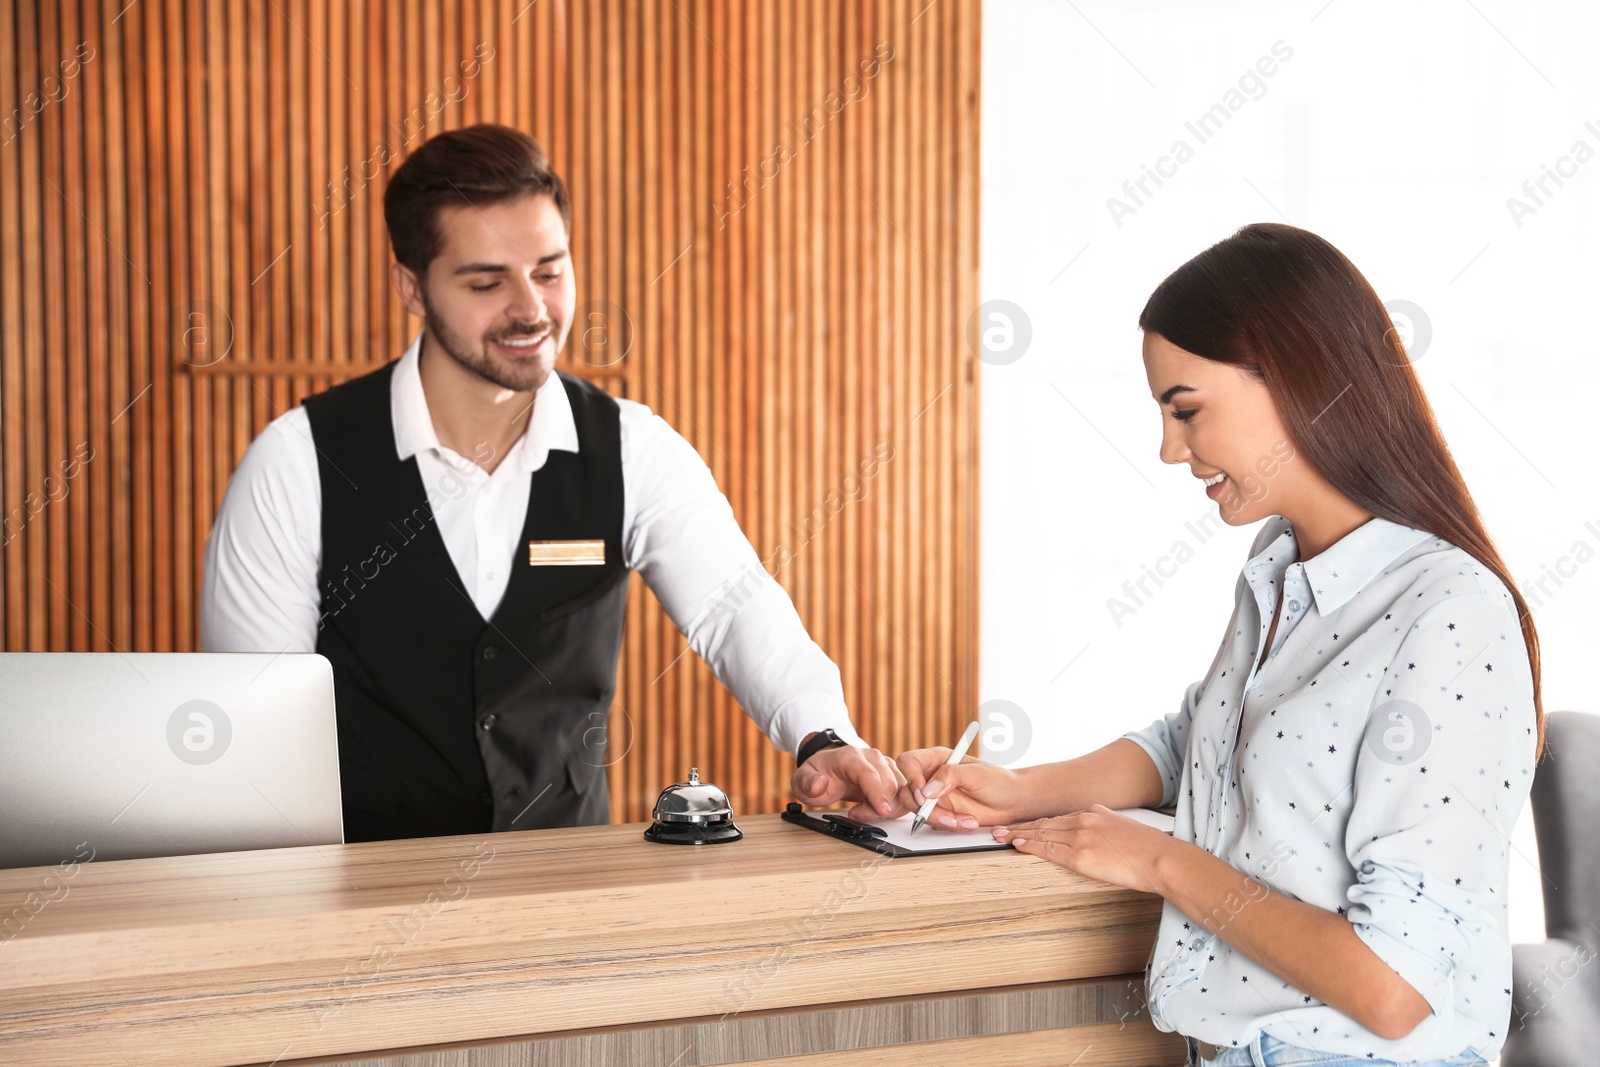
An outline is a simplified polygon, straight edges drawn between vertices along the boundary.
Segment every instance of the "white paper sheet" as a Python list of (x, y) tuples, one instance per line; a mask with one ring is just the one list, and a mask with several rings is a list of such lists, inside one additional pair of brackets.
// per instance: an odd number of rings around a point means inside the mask
[(1134, 809), (1116, 809), (1117, 813), (1131, 817), (1170, 834), (1174, 831), (1175, 821), (1174, 816), (1150, 809), (1136, 808)]
[[(896, 819), (867, 821), (867, 824), (884, 830), (886, 841), (912, 852), (992, 848), (997, 845), (992, 833), (992, 826), (969, 831), (954, 831), (941, 828), (930, 822), (926, 824), (913, 837), (910, 832), (913, 816), (906, 815)], [(1118, 813), (1131, 817), (1168, 833), (1172, 832), (1175, 820), (1172, 816), (1148, 809), (1119, 809)]]
[(884, 820), (872, 820), (869, 824), (885, 831), (886, 841), (912, 852), (975, 849), (1005, 847), (994, 839), (991, 827), (985, 827), (970, 831), (955, 831), (939, 828), (930, 822), (923, 825), (913, 837), (910, 832), (914, 816), (906, 815), (896, 819)]

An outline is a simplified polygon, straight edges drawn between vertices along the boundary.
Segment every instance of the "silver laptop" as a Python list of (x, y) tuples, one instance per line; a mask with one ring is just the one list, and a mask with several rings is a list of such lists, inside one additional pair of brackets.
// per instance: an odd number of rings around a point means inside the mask
[(333, 679), (327, 659), (311, 654), (96, 653), (0, 653), (0, 868), (39, 866), (64, 862), (180, 855), (343, 842)]

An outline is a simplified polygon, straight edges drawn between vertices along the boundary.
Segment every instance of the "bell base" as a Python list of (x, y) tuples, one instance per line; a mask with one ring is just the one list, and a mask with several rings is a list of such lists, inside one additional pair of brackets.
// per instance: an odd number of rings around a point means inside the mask
[(688, 823), (666, 823), (657, 821), (642, 834), (646, 839), (657, 843), (687, 845), (719, 844), (738, 840), (743, 837), (742, 832), (731, 822), (715, 826), (704, 826)]

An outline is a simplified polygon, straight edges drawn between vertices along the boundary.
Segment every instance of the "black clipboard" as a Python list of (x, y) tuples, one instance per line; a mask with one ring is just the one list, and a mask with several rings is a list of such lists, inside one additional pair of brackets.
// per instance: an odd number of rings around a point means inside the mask
[(841, 813), (831, 812), (807, 813), (800, 804), (790, 802), (781, 816), (783, 820), (854, 845), (897, 858), (1013, 849), (1013, 845), (991, 839), (986, 842), (946, 848), (909, 849), (888, 840), (884, 831), (871, 825), (854, 821)]

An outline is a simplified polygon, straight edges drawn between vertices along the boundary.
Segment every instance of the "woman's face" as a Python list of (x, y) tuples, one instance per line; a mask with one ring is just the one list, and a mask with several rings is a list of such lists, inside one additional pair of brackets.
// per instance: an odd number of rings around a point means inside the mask
[(1208, 497), (1218, 503), (1222, 519), (1230, 525), (1246, 525), (1275, 514), (1289, 514), (1296, 488), (1296, 451), (1265, 384), (1240, 368), (1206, 359), (1179, 348), (1157, 333), (1145, 333), (1143, 355), (1151, 393), (1161, 407), (1163, 428), (1160, 455), (1164, 463), (1187, 465)]

